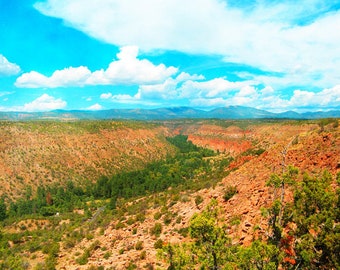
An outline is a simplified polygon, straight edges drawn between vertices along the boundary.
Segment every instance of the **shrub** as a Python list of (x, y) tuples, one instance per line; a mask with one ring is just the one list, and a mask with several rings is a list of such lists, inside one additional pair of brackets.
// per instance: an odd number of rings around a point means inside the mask
[(138, 241), (135, 246), (135, 249), (138, 250), (142, 250), (143, 248), (143, 241)]
[(140, 255), (140, 259), (142, 260), (146, 259), (146, 252), (147, 251), (143, 250)]
[(171, 213), (167, 213), (163, 218), (163, 221), (165, 225), (169, 225), (170, 224), (172, 220), (172, 216)]
[(103, 257), (105, 258), (103, 259), (107, 259), (111, 257), (112, 253), (109, 251), (105, 253)]
[(195, 197), (195, 202), (197, 208), (203, 201), (204, 200), (202, 196), (198, 195)]
[(156, 212), (154, 215), (154, 219), (157, 220), (159, 220), (161, 218), (162, 214), (160, 212)]
[(125, 226), (122, 222), (118, 222), (115, 227), (115, 229), (118, 229), (116, 230), (124, 228)]
[(164, 243), (162, 239), (160, 238), (155, 242), (154, 247), (156, 249), (162, 249), (163, 247), (163, 243)]
[(125, 222), (129, 225), (131, 225), (135, 223), (135, 219), (131, 217)]
[(136, 219), (136, 220), (140, 222), (144, 222), (146, 218), (145, 215), (146, 214), (141, 213), (137, 214)]
[(90, 256), (90, 251), (87, 249), (86, 249), (82, 256), (78, 257), (76, 260), (76, 261), (79, 265), (83, 265), (87, 264), (88, 260), (88, 259)]
[(155, 224), (151, 229), (150, 233), (152, 234), (150, 235), (154, 235), (159, 236), (161, 234), (162, 230), (162, 224), (160, 223), (155, 223)]
[(225, 202), (226, 202), (232, 198), (237, 192), (237, 188), (234, 186), (228, 186), (226, 189), (223, 197)]
[(185, 228), (180, 228), (178, 232), (178, 233), (184, 237), (187, 237), (189, 232), (189, 228), (187, 227), (183, 227)]

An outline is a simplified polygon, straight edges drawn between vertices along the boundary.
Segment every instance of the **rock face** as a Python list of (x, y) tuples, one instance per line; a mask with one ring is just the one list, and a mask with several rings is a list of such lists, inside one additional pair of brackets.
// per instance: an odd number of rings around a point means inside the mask
[(234, 157), (244, 152), (252, 147), (252, 132), (249, 130), (242, 130), (241, 128), (234, 126), (229, 126), (228, 128), (224, 128), (219, 126), (209, 125), (202, 125), (195, 130), (191, 129), (186, 131), (188, 134), (188, 139), (192, 141), (195, 144), (204, 147), (208, 147), (216, 151), (223, 152), (228, 154)]

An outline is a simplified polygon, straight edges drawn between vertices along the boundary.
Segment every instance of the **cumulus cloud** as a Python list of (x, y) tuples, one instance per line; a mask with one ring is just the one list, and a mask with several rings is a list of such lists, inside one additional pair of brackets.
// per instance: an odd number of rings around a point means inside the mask
[(268, 85), (263, 87), (257, 82), (252, 80), (235, 82), (222, 78), (217, 78), (210, 80), (205, 80), (203, 76), (185, 74), (183, 73), (174, 78), (169, 78), (160, 84), (140, 85), (137, 92), (131, 95), (120, 93), (121, 94), (101, 93), (100, 98), (114, 103), (127, 104), (137, 104), (154, 106), (168, 104), (178, 104), (177, 102), (196, 107), (204, 107), (208, 108), (222, 106), (239, 105), (253, 107), (278, 112), (289, 110), (298, 110), (302, 111), (308, 108), (311, 110), (325, 109), (329, 107), (335, 108), (340, 106), (340, 85), (314, 92), (305, 90), (295, 90), (291, 96), (283, 98), (280, 92)]
[(175, 100), (180, 98), (180, 94), (179, 85), (181, 85), (185, 82), (189, 80), (201, 80), (205, 79), (203, 75), (196, 75), (198, 74), (191, 75), (185, 72), (181, 72), (178, 76), (174, 78), (170, 77), (163, 82), (158, 84), (144, 85), (140, 85), (137, 94), (133, 97), (140, 100), (144, 99), (145, 100)]
[(27, 88), (54, 88), (59, 87), (80, 86), (84, 86), (88, 77), (92, 76), (90, 71), (87, 67), (81, 66), (76, 68), (72, 67), (63, 69), (64, 70), (58, 70), (53, 73), (51, 77), (48, 77), (34, 71), (27, 73), (22, 74), (16, 81), (15, 84), (16, 87)]
[(177, 95), (177, 83), (175, 79), (170, 78), (165, 81), (165, 82), (161, 84), (147, 85), (142, 85), (140, 86), (137, 94), (136, 93), (136, 98), (141, 99), (154, 99), (154, 100), (158, 99), (162, 100), (171, 99), (176, 99)]
[(56, 98), (47, 94), (44, 94), (41, 96), (29, 103), (27, 103), (22, 107), (16, 109), (16, 110), (21, 111), (35, 112), (36, 111), (48, 111), (65, 108), (67, 104), (64, 100)]
[(4, 76), (15, 75), (19, 73), (20, 71), (20, 67), (16, 64), (9, 62), (6, 57), (4, 57), (1, 53), (0, 55), (0, 76)]
[(208, 108), (213, 107), (224, 107), (229, 105), (227, 100), (223, 98), (208, 98), (210, 99), (204, 98), (194, 98), (190, 100), (190, 105), (196, 107)]
[(100, 98), (103, 99), (110, 99), (112, 97), (112, 93), (108, 92), (110, 93), (104, 93), (100, 95)]
[(340, 85), (337, 85), (337, 86), (317, 92), (313, 92), (302, 90), (295, 90), (293, 95), (289, 101), (289, 106), (294, 107), (320, 107), (318, 108), (327, 107), (339, 107), (340, 105)]
[(156, 101), (154, 100), (140, 99), (137, 94), (132, 96), (133, 95), (123, 94), (116, 94), (118, 95), (113, 95), (111, 101), (114, 103), (122, 104), (126, 104), (130, 105), (132, 104), (136, 105), (151, 106), (160, 106), (163, 104), (161, 100)]
[[(205, 79), (204, 76), (195, 74), (192, 75), (185, 72), (182, 72), (174, 78), (170, 77), (164, 80), (163, 82), (154, 84), (145, 84), (139, 85), (138, 92), (134, 95), (130, 95), (122, 94), (114, 95), (110, 92), (101, 94), (100, 98), (105, 100), (118, 101), (121, 103), (125, 102), (126, 103), (130, 102), (137, 103), (147, 102), (153, 105), (155, 104), (155, 100), (163, 101), (166, 100), (174, 100), (179, 99), (179, 91), (178, 87), (184, 82), (188, 80), (201, 80)], [(159, 104), (159, 102), (156, 103)]]
[(140, 60), (137, 58), (138, 52), (138, 48), (134, 46), (128, 46), (126, 47), (122, 47), (119, 53), (117, 54), (118, 60), (112, 61), (106, 70), (103, 69), (92, 72), (86, 67), (82, 66), (78, 67), (71, 67), (55, 71), (52, 76), (48, 77), (35, 71), (23, 74), (16, 80), (15, 85), (22, 88), (45, 88), (68, 87), (79, 87), (91, 85), (109, 85), (126, 84), (130, 85), (137, 84), (149, 84), (158, 83), (177, 73), (178, 69), (172, 66), (167, 67), (163, 64), (156, 65), (145, 59)]
[[(217, 54), (224, 56), (226, 61), (235, 62), (257, 67), (261, 69), (289, 74), (286, 78), (297, 76), (301, 79), (306, 78), (319, 83), (323, 87), (327, 87), (337, 84), (340, 76), (335, 72), (340, 64), (340, 58), (333, 57), (340, 54), (340, 12), (328, 12), (332, 1), (310, 0), (294, 1), (275, 1), (271, 3), (267, 1), (259, 1), (251, 8), (244, 8), (228, 5), (228, 1), (212, 0), (168, 0), (164, 1), (148, 0), (143, 1), (144, 10), (132, 0), (103, 0), (100, 5), (90, 0), (48, 0), (35, 4), (36, 9), (45, 15), (63, 19), (67, 24), (95, 38), (115, 45), (124, 46), (128, 44), (134, 44), (145, 50), (163, 49), (180, 51), (190, 53)], [(325, 76), (315, 76), (315, 74), (328, 74)], [(195, 6), (195, 12), (191, 11)]]
[(216, 78), (214, 79), (200, 82), (196, 81), (189, 80), (184, 83), (180, 88), (181, 96), (185, 98), (189, 98), (194, 96), (212, 98), (220, 97), (224, 97), (229, 96), (230, 92), (238, 90), (243, 87), (254, 82), (247, 81), (243, 81), (233, 82), (228, 80), (224, 78)]
[(254, 86), (246, 85), (228, 97), (213, 97), (197, 95), (193, 95), (190, 100), (190, 105), (209, 108), (210, 107), (224, 106), (239, 105), (253, 107), (255, 108), (268, 110), (274, 112), (281, 112), (291, 110), (303, 112), (304, 111), (326, 110), (330, 108), (340, 108), (340, 84), (334, 87), (321, 90), (316, 92), (304, 90), (294, 90), (292, 96), (284, 98), (280, 96), (280, 93), (276, 91), (271, 87), (267, 86), (263, 88), (257, 88)]
[(88, 107), (86, 110), (93, 110), (91, 111), (102, 110), (103, 108), (103, 106), (97, 103), (93, 105)]
[(2, 91), (4, 92), (0, 92), (0, 97), (1, 97), (13, 94), (15, 92), (6, 91)]

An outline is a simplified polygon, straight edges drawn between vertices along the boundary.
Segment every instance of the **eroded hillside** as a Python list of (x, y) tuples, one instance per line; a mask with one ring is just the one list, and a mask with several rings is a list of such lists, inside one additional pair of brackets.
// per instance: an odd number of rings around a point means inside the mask
[[(290, 164), (305, 172), (320, 174), (324, 170), (328, 170), (334, 175), (340, 171), (340, 128), (331, 126), (322, 132), (318, 125), (305, 123), (269, 123), (258, 125), (249, 125), (245, 130), (235, 126), (224, 128), (214, 125), (190, 125), (185, 127), (185, 132), (196, 143), (233, 154), (236, 158), (241, 160), (237, 165), (237, 169), (233, 171), (214, 188), (203, 189), (196, 192), (185, 192), (142, 199), (131, 204), (136, 208), (140, 207), (145, 216), (145, 221), (139, 221), (136, 213), (130, 214), (128, 210), (124, 215), (123, 225), (118, 221), (112, 221), (97, 238), (103, 251), (99, 248), (92, 252), (88, 265), (111, 267), (115, 269), (126, 269), (133, 264), (139, 269), (166, 269), (167, 265), (156, 256), (157, 252), (155, 246), (160, 239), (166, 243), (174, 244), (190, 241), (188, 237), (182, 230), (188, 227), (190, 218), (204, 209), (212, 199), (216, 199), (223, 210), (223, 219), (226, 225), (230, 223), (228, 231), (234, 242), (247, 245), (255, 238), (261, 235), (265, 237), (268, 221), (261, 213), (261, 209), (271, 206), (273, 198), (273, 191), (265, 185), (272, 173), (281, 173), (283, 168), (283, 158), (286, 165)], [(84, 239), (73, 253), (62, 252), (60, 264), (65, 269), (87, 269), (78, 266), (75, 260), (78, 251), (90, 246), (93, 240), (89, 241)], [(251, 156), (247, 159), (243, 159), (236, 154), (241, 153), (252, 147), (264, 147), (265, 151), (259, 156)], [(224, 199), (225, 189), (230, 186), (237, 187), (237, 194), (226, 202)], [(156, 223), (162, 223), (162, 232), (158, 235), (154, 235), (152, 231)], [(112, 251), (110, 258), (105, 259), (106, 250)], [(204, 198), (202, 202), (197, 206), (196, 197)], [(142, 250), (135, 249), (137, 244), (142, 243)], [(154, 202), (162, 201), (163, 208)], [(169, 225), (166, 219), (170, 219)], [(248, 147), (243, 148), (246, 143)], [(289, 191), (287, 195), (289, 201)]]
[[(317, 122), (274, 122), (251, 122), (177, 121), (166, 122), (161, 126), (140, 129), (123, 127), (111, 129), (101, 129), (93, 134), (83, 134), (82, 144), (96, 143), (95, 150), (99, 144), (99, 137), (118, 141), (122, 145), (128, 145), (139, 153), (133, 155), (137, 160), (157, 154), (157, 158), (164, 156), (165, 151), (157, 149), (166, 146), (169, 152), (174, 149), (162, 139), (164, 135), (185, 134), (197, 145), (216, 150), (221, 154), (211, 158), (211, 163), (216, 159), (232, 156), (234, 160), (222, 169), (230, 174), (218, 182), (214, 177), (205, 179), (207, 187), (199, 189), (170, 187), (167, 191), (133, 199), (119, 199), (113, 214), (107, 208), (107, 201), (89, 202), (89, 209), (80, 209), (75, 212), (82, 218), (82, 222), (72, 226), (72, 218), (63, 215), (49, 219), (38, 218), (34, 220), (28, 219), (8, 225), (3, 229), (8, 232), (25, 233), (20, 243), (9, 242), (13, 247), (32, 241), (33, 230), (40, 229), (54, 230), (62, 235), (58, 243), (59, 247), (55, 261), (56, 269), (167, 269), (168, 263), (159, 248), (165, 245), (192, 241), (187, 233), (190, 220), (195, 213), (200, 213), (214, 198), (221, 209), (219, 218), (227, 227), (227, 231), (234, 244), (245, 246), (250, 245), (251, 241), (259, 237), (267, 237), (268, 227), (268, 220), (261, 212), (272, 205), (274, 196), (273, 189), (266, 185), (272, 173), (280, 175), (290, 164), (300, 170), (299, 179), (306, 173), (318, 176), (326, 169), (334, 176), (340, 172), (340, 129), (337, 122), (332, 122), (324, 126)], [(30, 265), (29, 269), (46, 264), (50, 255), (40, 247), (21, 254), (26, 262)], [(77, 153), (80, 144), (76, 142), (76, 133), (71, 141), (68, 136), (68, 147)], [(225, 192), (230, 187), (234, 187), (237, 192), (230, 198), (225, 200)], [(89, 162), (97, 156), (88, 149), (87, 155), (83, 154)], [(291, 192), (287, 188), (285, 196), (286, 202), (292, 199)], [(49, 134), (38, 131), (37, 137), (41, 136), (47, 140)], [(97, 163), (88, 163), (89, 168)], [(127, 156), (117, 156), (122, 159)]]
[(130, 122), (103, 121), (99, 122), (93, 121), (68, 122), (36, 121), (38, 122), (1, 122), (0, 137), (0, 194), (6, 194), (10, 197), (15, 197), (21, 194), (25, 186), (29, 185), (33, 187), (55, 183), (62, 183), (68, 180), (80, 182), (86, 179), (93, 182), (103, 175), (110, 175), (125, 168), (136, 169), (153, 160), (161, 159), (174, 151), (165, 140), (168, 131), (163, 127), (146, 123)]

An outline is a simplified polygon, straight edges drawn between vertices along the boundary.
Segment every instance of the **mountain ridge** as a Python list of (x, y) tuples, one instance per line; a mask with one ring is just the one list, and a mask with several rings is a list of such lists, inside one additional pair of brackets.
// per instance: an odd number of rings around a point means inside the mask
[(210, 119), (214, 118), (221, 119), (266, 119), (270, 118), (277, 119), (309, 119), (332, 118), (340, 118), (340, 110), (320, 111), (313, 111), (301, 113), (290, 111), (276, 113), (250, 107), (238, 106), (219, 107), (207, 111), (191, 107), (181, 106), (183, 107), (168, 107), (152, 109), (143, 109), (139, 108), (131, 109), (113, 109), (93, 111), (87, 110), (56, 110), (44, 112), (0, 112), (0, 120), (42, 120), (46, 119), (63, 120), (80, 120), (84, 119), (91, 120), (119, 119), (134, 120), (166, 120), (192, 118), (197, 119), (201, 118)]

